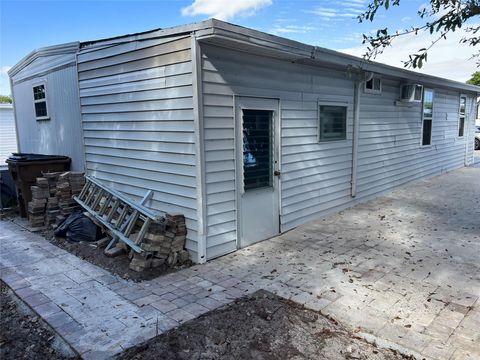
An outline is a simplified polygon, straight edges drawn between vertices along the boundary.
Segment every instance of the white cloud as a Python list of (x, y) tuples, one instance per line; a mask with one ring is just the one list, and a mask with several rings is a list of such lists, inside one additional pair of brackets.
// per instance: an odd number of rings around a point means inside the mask
[(8, 71), (13, 67), (10, 66), (0, 66), (0, 94), (4, 95), (8, 95), (11, 93), (10, 88), (10, 83), (8, 75)]
[(312, 31), (318, 30), (318, 28), (311, 26), (303, 26), (291, 25), (287, 25), (285, 26), (277, 26), (275, 27), (270, 31), (274, 34), (280, 34), (295, 33), (304, 34), (309, 32)]
[[(477, 70), (475, 59), (470, 59), (476, 48), (464, 44), (459, 44), (460, 39), (466, 35), (463, 29), (449, 34), (446, 40), (441, 40), (429, 50), (427, 61), (421, 69), (409, 69), (416, 71), (463, 82), (469, 79), (472, 73)], [(411, 34), (394, 40), (391, 47), (385, 49), (384, 53), (378, 56), (375, 61), (403, 68), (403, 61), (409, 60), (407, 55), (415, 53), (421, 48), (426, 47), (436, 38), (425, 31), (415, 35)], [(366, 46), (359, 46), (348, 49), (339, 49), (339, 51), (358, 56), (362, 56), (366, 50)]]
[(217, 0), (195, 0), (192, 4), (182, 9), (182, 16), (188, 16), (205, 15), (211, 18), (215, 18), (221, 20), (228, 20), (238, 15), (243, 16), (250, 16), (260, 9), (272, 4), (272, 0), (237, 0), (233, 1)]
[(336, 11), (335, 10), (331, 11), (322, 10), (318, 9), (314, 10), (312, 10), (311, 13), (317, 15), (321, 17), (325, 17), (329, 18), (332, 17), (336, 17), (337, 15)]
[(315, 8), (311, 10), (306, 10), (305, 12), (319, 16), (323, 20), (329, 20), (333, 18), (357, 18), (363, 11), (363, 10), (355, 7), (363, 7), (363, 1), (355, 3), (346, 2), (339, 4), (339, 7), (337, 8), (315, 7)]
[(343, 9), (345, 10), (343, 11), (352, 12), (350, 13), (360, 14), (364, 12), (364, 9), (360, 9), (351, 7), (347, 7)]
[(348, 1), (351, 6), (354, 4), (363, 5), (361, 6), (365, 5), (366, 1), (364, 0), (350, 0)]
[(1, 66), (0, 69), (0, 74), (3, 75), (7, 75), (8, 71), (13, 67), (11, 66)]

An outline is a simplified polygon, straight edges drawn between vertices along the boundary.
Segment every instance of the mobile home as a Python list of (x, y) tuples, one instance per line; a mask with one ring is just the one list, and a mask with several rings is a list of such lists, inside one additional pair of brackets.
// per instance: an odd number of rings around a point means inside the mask
[(25, 153), (36, 153), (68, 156), (72, 159), (71, 170), (84, 171), (84, 152), (83, 147), (77, 77), (76, 56), (79, 46), (78, 42), (70, 43), (47, 47), (33, 51), (25, 57), (8, 72), (10, 77), (12, 94), (14, 101), (16, 124), (16, 130), (18, 134), (18, 151)]
[(90, 174), (129, 196), (140, 199), (149, 188), (155, 192), (148, 206), (162, 212), (181, 212), (186, 216), (188, 232), (187, 247), (194, 261), (202, 262), (276, 235), (308, 221), (356, 204), (412, 181), (440, 174), (473, 163), (474, 104), (479, 88), (470, 85), (363, 60), (346, 54), (301, 43), (212, 19), (200, 23), (108, 39), (81, 43), (77, 53), (78, 84), (86, 170)]

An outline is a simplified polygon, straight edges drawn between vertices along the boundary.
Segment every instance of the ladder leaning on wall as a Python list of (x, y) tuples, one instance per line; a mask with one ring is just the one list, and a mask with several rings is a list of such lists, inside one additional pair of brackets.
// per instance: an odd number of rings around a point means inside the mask
[(139, 203), (135, 202), (119, 192), (106, 186), (93, 176), (85, 176), (86, 182), (81, 192), (78, 196), (74, 196), (75, 201), (79, 204), (95, 219), (107, 228), (112, 233), (112, 240), (107, 247), (107, 250), (113, 246), (119, 240), (123, 242), (133, 250), (139, 254), (143, 251), (140, 246), (152, 222), (162, 221), (163, 217), (144, 206), (144, 205), (153, 195), (152, 189), (148, 191)]

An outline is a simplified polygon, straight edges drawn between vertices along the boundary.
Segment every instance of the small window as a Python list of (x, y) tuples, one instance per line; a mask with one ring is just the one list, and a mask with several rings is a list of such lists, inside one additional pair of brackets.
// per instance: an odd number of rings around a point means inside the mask
[(272, 174), (273, 148), (272, 143), (273, 121), (273, 111), (267, 110), (243, 109), (243, 151), (244, 191), (273, 186)]
[(34, 101), (35, 115), (37, 120), (43, 120), (48, 119), (47, 102), (45, 89), (45, 85), (44, 84), (33, 87), (33, 93)]
[(465, 121), (466, 113), (466, 97), (462, 96), (460, 98), (459, 121), (458, 135), (459, 137), (463, 137), (464, 135)]
[(329, 105), (319, 105), (319, 141), (322, 142), (327, 141), (344, 140), (346, 139), (347, 117), (347, 106)]
[(418, 84), (405, 84), (401, 86), (401, 100), (405, 102), (422, 102), (423, 86), (419, 84)]
[(375, 75), (370, 79), (371, 80), (365, 81), (365, 85), (364, 89), (365, 93), (380, 94), (382, 90), (382, 81), (380, 76), (375, 76)]
[(433, 110), (433, 99), (434, 95), (433, 90), (428, 89), (424, 89), (423, 97), (423, 101), (422, 128), (422, 146), (426, 146), (431, 145), (432, 132)]

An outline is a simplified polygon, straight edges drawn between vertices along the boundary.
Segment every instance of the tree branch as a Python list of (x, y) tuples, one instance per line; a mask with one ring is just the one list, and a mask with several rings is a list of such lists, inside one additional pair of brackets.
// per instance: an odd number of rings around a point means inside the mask
[[(460, 28), (468, 20), (476, 16), (480, 15), (480, 0), (430, 0), (431, 10), (425, 8), (417, 12), (418, 16), (422, 19), (439, 17), (430, 22), (428, 20), (424, 25), (407, 29), (390, 34), (387, 28), (379, 29), (375, 36), (363, 34), (363, 44), (368, 43), (367, 50), (363, 57), (368, 60), (374, 58), (383, 52), (386, 47), (391, 46), (393, 41), (399, 37), (411, 34), (418, 34), (419, 31), (428, 31), (432, 34), (437, 33), (441, 33), (429, 46), (418, 50), (418, 53), (409, 55), (409, 60), (403, 62), (405, 67), (421, 68), (427, 59), (428, 51), (439, 41), (446, 38), (448, 34)], [(387, 11), (390, 6), (400, 6), (400, 0), (374, 0), (368, 6), (365, 12), (358, 16), (359, 22), (369, 21), (373, 21), (379, 9), (384, 7)], [(462, 38), (461, 43), (465, 43), (471, 46), (477, 46), (480, 42), (480, 26), (475, 26), (466, 29), (467, 32), (471, 32), (472, 36)], [(479, 53), (473, 56), (479, 56)]]

